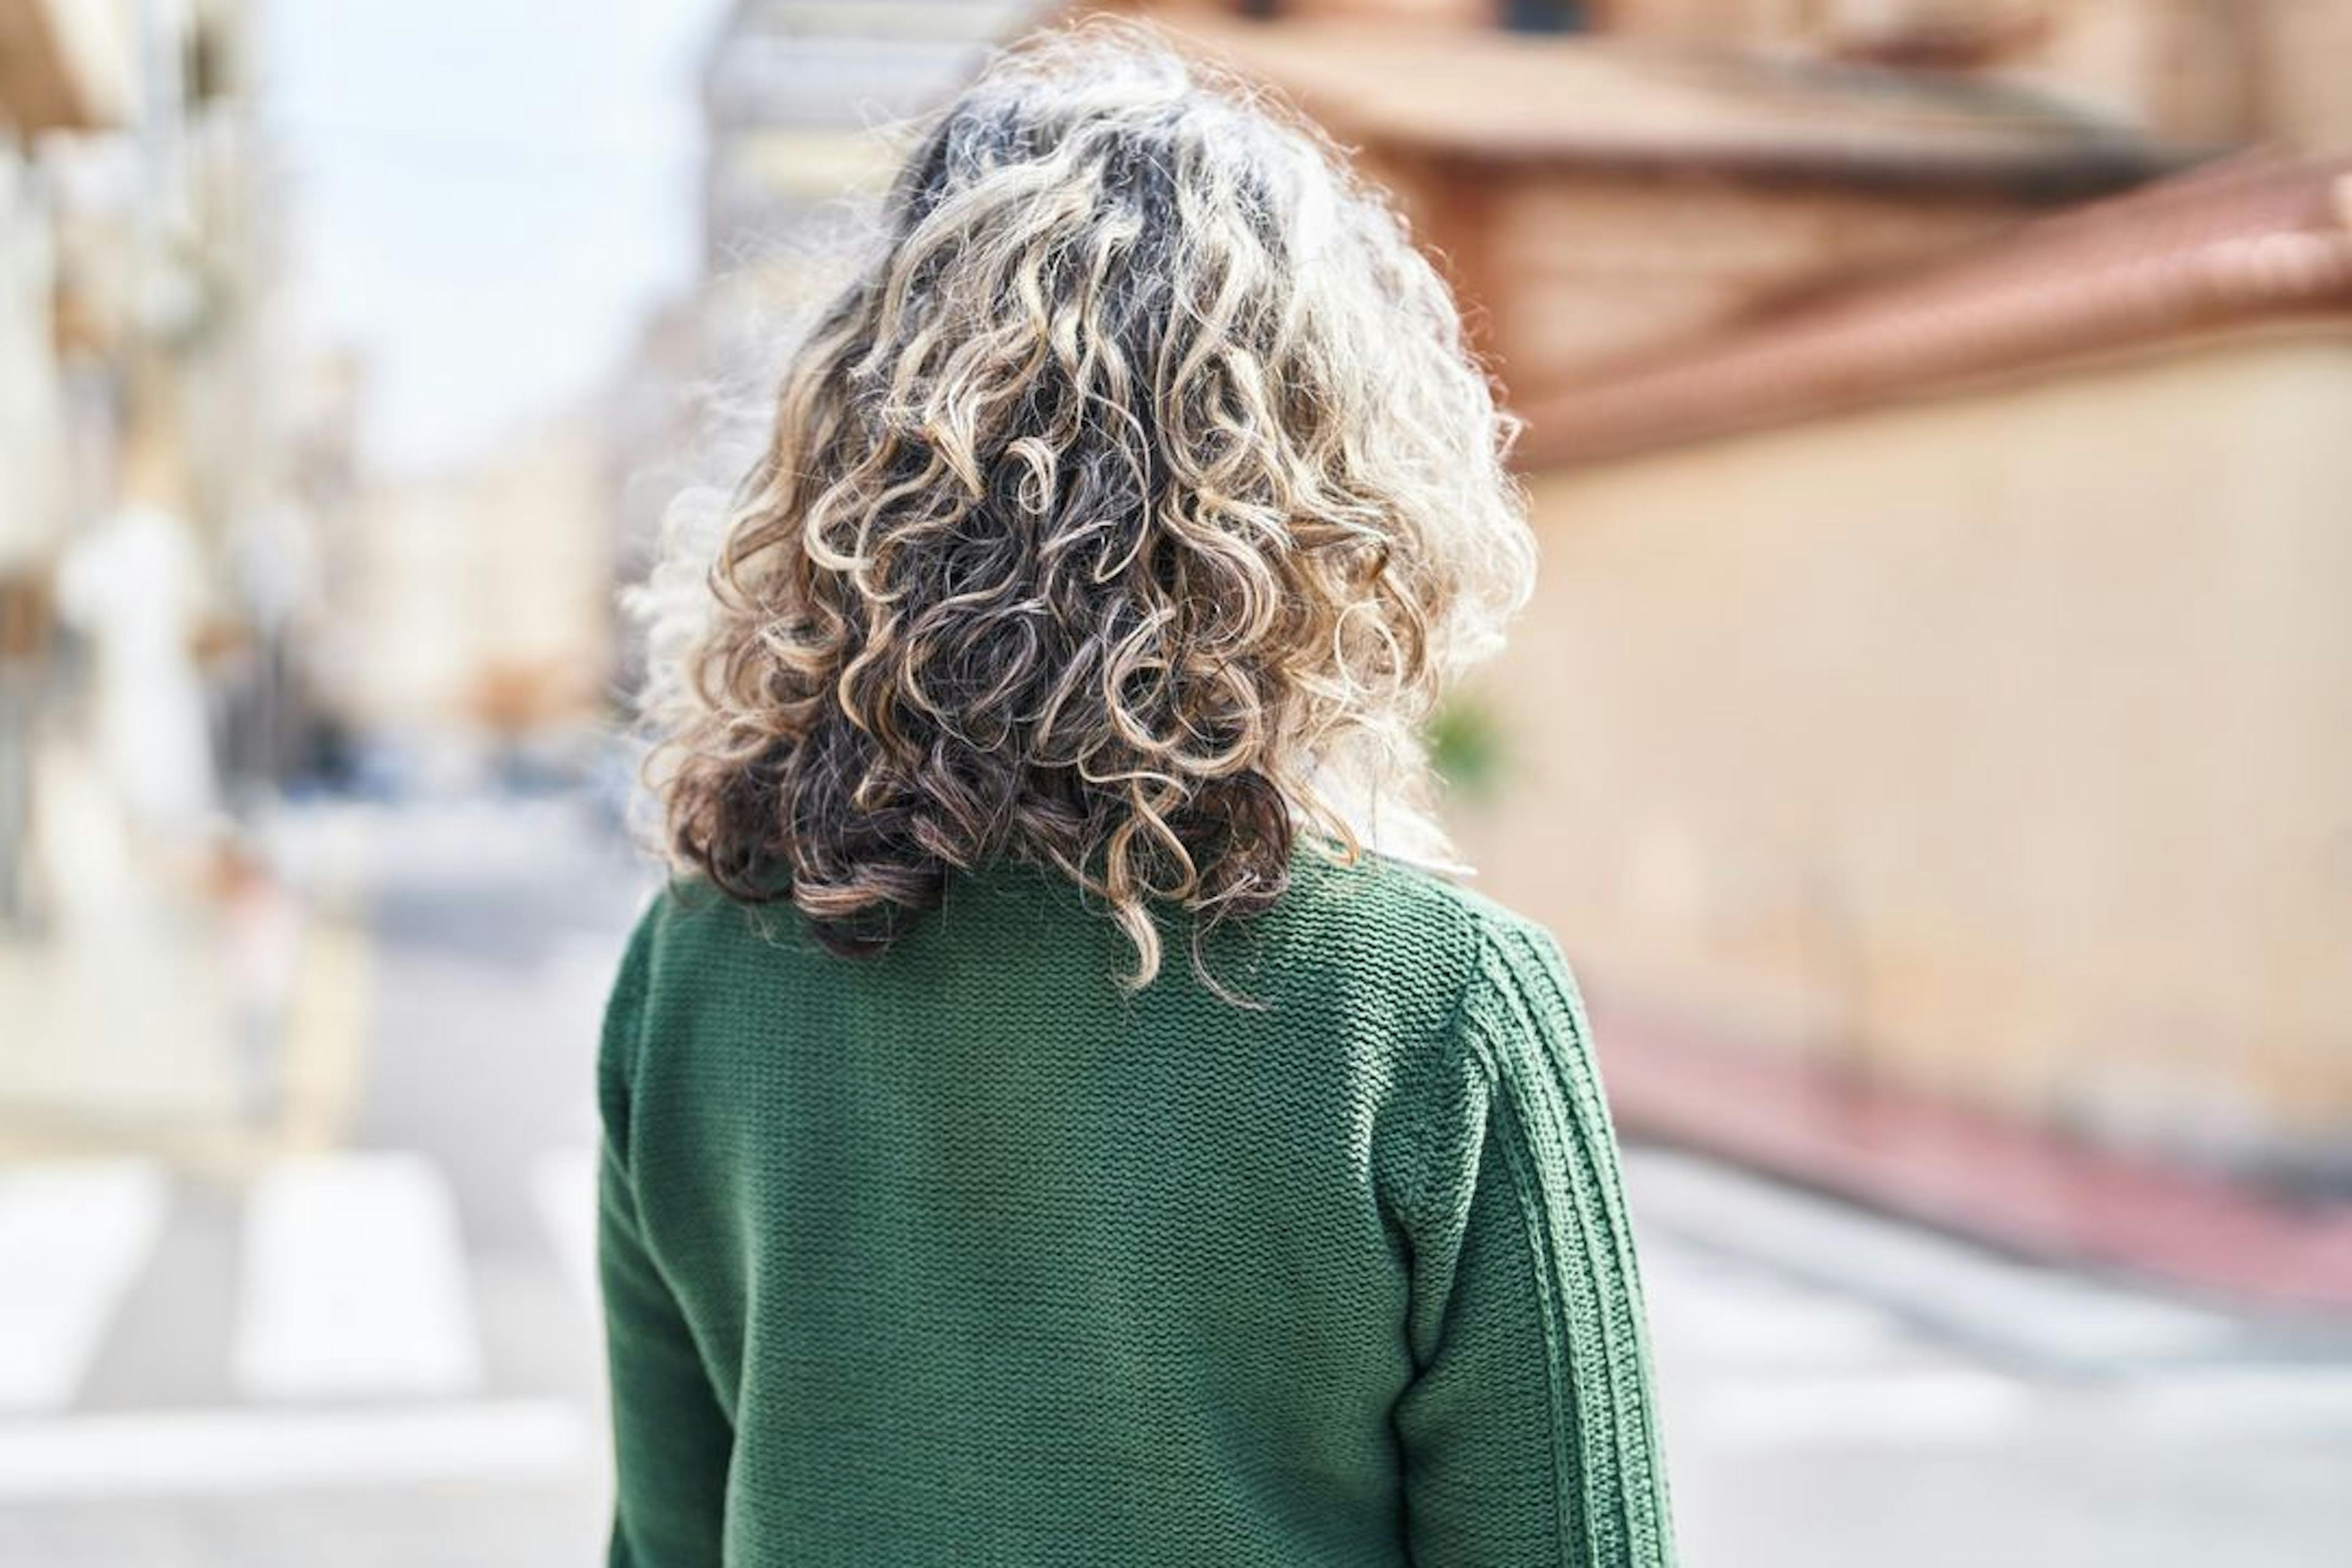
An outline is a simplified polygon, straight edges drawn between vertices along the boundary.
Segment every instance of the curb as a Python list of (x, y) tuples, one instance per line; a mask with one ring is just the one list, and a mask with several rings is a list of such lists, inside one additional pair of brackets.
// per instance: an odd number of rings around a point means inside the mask
[(1590, 1009), (1612, 1116), (1622, 1131), (1694, 1150), (2033, 1259), (2072, 1266), (2103, 1265), (2240, 1304), (2344, 1315), (2352, 1312), (2352, 1201), (2297, 1202), (2250, 1182), (2150, 1158), (2107, 1152), (2047, 1131), (1892, 1087), (1864, 1083), (1748, 1042), (1596, 1001)]

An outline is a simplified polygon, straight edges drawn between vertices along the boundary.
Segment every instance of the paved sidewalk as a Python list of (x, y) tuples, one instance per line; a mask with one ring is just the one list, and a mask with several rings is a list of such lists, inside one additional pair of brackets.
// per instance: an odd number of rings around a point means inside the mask
[(215, 1172), (241, 1171), (272, 1152), (328, 1147), (341, 1137), (355, 1110), (367, 986), (363, 910), (331, 855), (319, 858), (324, 872), (299, 889), (277, 868), (264, 844), (239, 844), (218, 855), (161, 868), (84, 799), (53, 789), (60, 819), (51, 829), (53, 904), (37, 933), (1, 936), (0, 1157), (132, 1150)]
[(2099, 1151), (2039, 1130), (1887, 1088), (1848, 1083), (1822, 1071), (1596, 998), (1591, 1012), (1612, 1101), (1623, 1130), (1712, 1155), (2047, 1263), (2119, 1269), (2221, 1300), (2342, 1318), (2352, 1315), (2352, 1202), (2299, 1202), (2216, 1174)]

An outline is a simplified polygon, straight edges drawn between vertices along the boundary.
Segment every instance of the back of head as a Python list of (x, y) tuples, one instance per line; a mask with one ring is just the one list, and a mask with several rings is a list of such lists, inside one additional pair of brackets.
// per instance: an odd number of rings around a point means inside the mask
[(1444, 284), (1392, 213), (1312, 131), (1132, 27), (1051, 34), (1003, 55), (929, 126), (890, 191), (875, 255), (816, 323), (785, 370), (768, 448), (742, 486), (709, 580), (715, 602), (656, 723), (655, 777), (674, 857), (740, 899), (788, 898), (839, 951), (876, 952), (907, 913), (934, 907), (953, 873), (1003, 857), (1055, 868), (1098, 896), (1137, 944), (1139, 984), (1160, 964), (1154, 902), (1192, 910), (1199, 926), (1279, 897), (1300, 837), (1339, 853), (1428, 823), (1421, 722), (1452, 675), (1491, 647), (1528, 590), (1533, 550), (1504, 457), (1510, 434)]

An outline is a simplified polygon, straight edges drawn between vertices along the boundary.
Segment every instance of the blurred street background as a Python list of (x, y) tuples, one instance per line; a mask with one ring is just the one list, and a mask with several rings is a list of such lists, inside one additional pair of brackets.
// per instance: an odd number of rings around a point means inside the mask
[(2352, 0), (1294, 0), (1065, 7), (982, 1), (0, 0), (0, 1564), (554, 1564), (599, 1559), (608, 1501), (592, 1237), (594, 1030), (619, 944), (656, 874), (631, 845), (625, 692), (641, 661), (616, 606), (696, 487), (731, 482), (776, 358), (891, 167), (888, 128), (950, 92), (992, 42), (1076, 9), (1144, 13), (1320, 120), (1401, 202), (1449, 270), (1517, 412), (1544, 578), (1509, 651), (1441, 715), (1432, 736), (1481, 886), (1555, 930), (1590, 997), (1641, 1236), (1685, 1556), (1692, 1564), (2341, 1565), (2352, 1551)]

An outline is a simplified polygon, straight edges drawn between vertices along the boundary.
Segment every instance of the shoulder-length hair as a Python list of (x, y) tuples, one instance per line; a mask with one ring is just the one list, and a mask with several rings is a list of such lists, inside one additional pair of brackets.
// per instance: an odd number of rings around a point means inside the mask
[(887, 195), (876, 251), (788, 361), (765, 449), (738, 489), (681, 664), (654, 675), (650, 777), (675, 864), (746, 901), (789, 900), (837, 952), (877, 952), (959, 872), (1002, 858), (1060, 872), (1100, 902), (1134, 944), (1138, 986), (1161, 964), (1154, 903), (1188, 910), (1194, 932), (1279, 898), (1301, 842), (1342, 859), (1396, 840), (1437, 846), (1421, 727), (1450, 677), (1490, 648), (1530, 588), (1534, 548), (1505, 458), (1515, 427), (1471, 353), (1451, 293), (1390, 205), (1304, 122), (1129, 26), (1051, 33), (1002, 55), (929, 125)]

